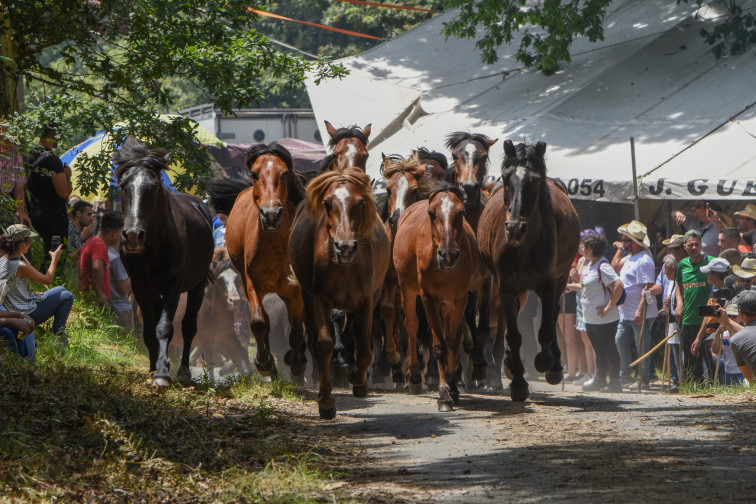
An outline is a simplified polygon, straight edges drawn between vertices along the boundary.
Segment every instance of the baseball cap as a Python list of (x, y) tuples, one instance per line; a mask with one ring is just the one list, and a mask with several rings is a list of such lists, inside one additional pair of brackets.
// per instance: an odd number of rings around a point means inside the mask
[(30, 229), (30, 228), (22, 224), (14, 224), (6, 227), (6, 232), (10, 237), (12, 241), (21, 241), (25, 239), (38, 236), (38, 234)]
[(728, 272), (730, 266), (729, 262), (725, 259), (721, 258), (713, 258), (708, 264), (701, 267), (700, 270), (703, 273), (715, 272), (720, 273), (724, 273)]
[(738, 303), (737, 304), (738, 309), (746, 315), (749, 316), (756, 316), (756, 291), (748, 290), (744, 290), (739, 293), (732, 302)]

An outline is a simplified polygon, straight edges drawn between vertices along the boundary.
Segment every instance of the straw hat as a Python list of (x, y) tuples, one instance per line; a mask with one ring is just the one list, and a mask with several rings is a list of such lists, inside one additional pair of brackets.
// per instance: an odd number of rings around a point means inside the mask
[(679, 234), (673, 234), (670, 238), (663, 240), (663, 244), (668, 248), (673, 248), (682, 247), (684, 244), (684, 236)]
[(647, 235), (647, 229), (645, 225), (638, 221), (634, 220), (629, 223), (623, 225), (618, 228), (618, 232), (629, 238), (642, 247), (647, 248), (651, 245)]
[(741, 278), (747, 279), (756, 276), (756, 259), (748, 258), (743, 260), (740, 266), (734, 265), (732, 267), (733, 274)]
[(748, 203), (746, 206), (745, 210), (734, 212), (734, 215), (748, 218), (756, 221), (756, 204)]

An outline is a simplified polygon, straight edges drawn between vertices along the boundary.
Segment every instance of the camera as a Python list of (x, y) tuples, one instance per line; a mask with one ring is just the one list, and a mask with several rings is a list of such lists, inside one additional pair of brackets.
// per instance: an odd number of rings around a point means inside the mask
[(719, 306), (715, 305), (702, 305), (698, 307), (698, 315), (708, 317), (716, 317)]

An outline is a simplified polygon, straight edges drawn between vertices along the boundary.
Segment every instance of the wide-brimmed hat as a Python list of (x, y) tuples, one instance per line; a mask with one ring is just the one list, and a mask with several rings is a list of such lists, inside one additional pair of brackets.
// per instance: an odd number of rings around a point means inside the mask
[(634, 220), (629, 223), (623, 225), (618, 228), (618, 232), (629, 238), (642, 247), (647, 248), (651, 245), (647, 235), (647, 229), (645, 225), (638, 221)]
[(679, 234), (673, 234), (670, 238), (663, 240), (662, 243), (668, 248), (676, 248), (684, 246), (684, 236)]
[(6, 227), (6, 233), (10, 236), (11, 240), (15, 242), (38, 236), (38, 234), (30, 229), (30, 228), (22, 224), (14, 224)]
[(726, 259), (717, 257), (711, 260), (708, 264), (701, 267), (700, 271), (705, 274), (710, 272), (723, 273), (727, 273), (729, 269), (730, 265)]
[(748, 218), (756, 221), (756, 204), (748, 203), (745, 209), (741, 211), (734, 212), (734, 215)]
[(732, 270), (735, 275), (741, 278), (753, 278), (756, 274), (756, 259), (751, 258), (747, 258), (742, 261), (741, 266), (733, 265)]

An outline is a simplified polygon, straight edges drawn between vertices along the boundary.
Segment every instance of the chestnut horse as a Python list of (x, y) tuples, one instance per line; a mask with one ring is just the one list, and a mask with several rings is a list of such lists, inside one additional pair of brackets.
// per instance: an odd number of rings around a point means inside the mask
[(115, 174), (120, 188), (124, 226), (121, 243), (121, 255), (124, 266), (131, 279), (133, 293), (143, 316), (143, 337), (149, 353), (150, 370), (154, 371), (153, 386), (158, 389), (166, 389), (170, 384), (168, 346), (174, 334), (173, 320), (181, 293), (187, 292), (187, 309), (181, 323), (185, 342), (177, 378), (183, 383), (191, 382), (189, 366), (191, 343), (197, 331), (197, 318), (203, 299), (214, 247), (210, 212), (199, 198), (186, 194), (173, 192), (163, 186), (160, 172), (167, 167), (169, 153), (163, 149), (149, 150), (134, 138), (128, 138), (119, 150), (113, 154), (113, 163), (118, 166)]
[[(504, 143), (505, 156), (502, 167), (503, 186), (494, 192), (481, 217), (478, 233), (479, 246), (486, 263), (497, 276), (499, 293), (503, 312), (499, 317), (499, 336), (501, 342), (505, 325), (507, 332), (506, 339), (508, 346), (506, 363), (513, 375), (510, 391), (513, 401), (524, 401), (529, 397), (528, 385), (523, 376), (524, 370), (520, 355), (521, 337), (517, 327), (518, 297), (529, 290), (536, 292), (542, 303), (542, 318), (538, 336), (541, 352), (536, 355), (535, 368), (544, 373), (549, 384), (560, 384), (563, 373), (556, 333), (556, 320), (559, 309), (558, 300), (566, 285), (571, 265), (577, 251), (580, 231), (578, 216), (564, 189), (547, 176), (544, 158), (546, 143), (538, 142), (535, 146), (522, 144), (515, 146), (509, 140)], [(502, 352), (493, 352), (496, 363), (500, 368), (503, 356)]]
[(348, 373), (355, 397), (366, 397), (368, 389), (367, 372), (372, 359), (371, 344), (371, 331), (374, 310), (379, 300), (390, 257), (388, 237), (384, 225), (379, 219), (372, 196), (370, 178), (360, 168), (339, 166), (337, 170), (325, 173), (313, 179), (308, 186), (306, 202), (297, 211), (292, 228), (289, 243), (291, 266), (302, 289), (309, 346), (318, 368), (320, 388), (318, 401), (320, 418), (333, 419), (336, 411), (333, 397), (330, 370), (334, 342), (331, 330), (330, 318), (332, 310), (342, 310), (349, 314), (353, 328), (356, 364)]
[(445, 180), (448, 172), (448, 161), (446, 157), (443, 153), (435, 151), (430, 151), (424, 147), (419, 147), (418, 149), (412, 152), (412, 156), (417, 155), (420, 163), (426, 165), (426, 169), (431, 177), (439, 181)]
[(348, 167), (356, 166), (365, 172), (368, 155), (367, 147), (369, 136), (371, 132), (371, 125), (369, 124), (363, 128), (353, 125), (348, 127), (336, 128), (328, 121), (324, 121), (328, 133), (330, 137), (328, 146), (333, 152), (321, 161), (320, 168), (321, 172), (330, 171), (337, 167), (337, 161), (344, 160), (343, 166)]
[(244, 279), (244, 286), (251, 310), (250, 326), (256, 342), (255, 366), (264, 380), (269, 380), (276, 375), (275, 361), (270, 350), (270, 319), (262, 304), (265, 294), (277, 294), (287, 305), (290, 325), (289, 348), (284, 359), (294, 377), (302, 376), (306, 366), (306, 347), (303, 331), (303, 307), (300, 287), (291, 275), (288, 251), (289, 234), (297, 205), (305, 198), (304, 189), (294, 171), (291, 154), (286, 148), (275, 142), (268, 145), (260, 144), (250, 148), (245, 157), (245, 165), (251, 178), (251, 188), (249, 181), (214, 179), (209, 185), (210, 203), (219, 211), (229, 214), (225, 239), (229, 256)]
[(439, 367), (439, 411), (451, 411), (459, 399), (456, 379), (461, 333), (461, 322), (468, 300), (468, 293), (471, 281), (479, 264), (479, 251), (473, 230), (465, 219), (464, 195), (458, 187), (448, 187), (434, 191), (426, 201), (417, 202), (408, 209), (400, 220), (393, 251), (393, 258), (400, 285), (409, 342), (408, 382), (411, 393), (421, 393), (421, 377), (417, 353), (416, 338), (418, 327), (418, 318), (416, 314), (416, 297), (420, 295), (433, 336), (433, 351)]

